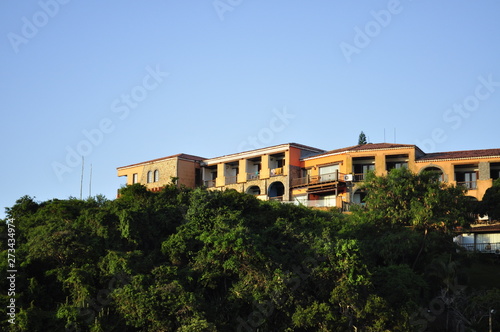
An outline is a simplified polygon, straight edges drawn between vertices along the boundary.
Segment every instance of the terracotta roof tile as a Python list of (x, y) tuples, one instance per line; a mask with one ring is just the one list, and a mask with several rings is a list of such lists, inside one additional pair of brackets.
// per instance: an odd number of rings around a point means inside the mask
[(481, 150), (468, 150), (460, 151), (442, 152), (432, 153), (426, 154), (418, 159), (417, 162), (436, 160), (462, 159), (470, 159), (492, 157), (500, 157), (500, 149), (485, 149)]
[(419, 148), (414, 145), (408, 144), (383, 143), (368, 143), (366, 144), (360, 144), (343, 148), (327, 151), (326, 152), (309, 157), (307, 157), (311, 159), (326, 155), (337, 154), (345, 152), (354, 152), (374, 150), (383, 149), (409, 148), (415, 147), (420, 150)]
[(155, 159), (142, 162), (129, 165), (116, 168), (119, 169), (126, 168), (155, 162), (169, 159), (174, 158), (189, 159), (195, 161), (202, 161), (206, 158), (204, 158), (197, 156), (186, 154), (181, 153), (179, 154), (173, 155), (165, 157)]

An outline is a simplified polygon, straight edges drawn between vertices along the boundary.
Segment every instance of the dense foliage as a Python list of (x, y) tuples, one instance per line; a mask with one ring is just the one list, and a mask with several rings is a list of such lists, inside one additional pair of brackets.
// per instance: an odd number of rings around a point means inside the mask
[(492, 187), (488, 188), (482, 200), (479, 204), (478, 208), (481, 215), (488, 215), (490, 220), (500, 221), (500, 178), (493, 181)]
[[(485, 312), (495, 306), (500, 309), (500, 291), (494, 287), (470, 287), (466, 270), (471, 258), (459, 252), (453, 242), (453, 227), (468, 223), (467, 200), (460, 189), (444, 187), (430, 174), (414, 175), (405, 170), (395, 170), (385, 177), (370, 177), (366, 183), (368, 194), (365, 207), (347, 215), (334, 210), (321, 211), (293, 205), (261, 201), (252, 196), (232, 191), (192, 190), (171, 185), (156, 193), (150, 192), (140, 185), (125, 187), (118, 199), (109, 201), (99, 196), (86, 200), (69, 199), (38, 202), (25, 195), (6, 211), (16, 227), (16, 260), (19, 271), (16, 282), (16, 305), (18, 310), (14, 325), (2, 318), (2, 330), (15, 331), (349, 331), (454, 331), (458, 323), (471, 328), (485, 328)], [(10, 298), (2, 291), (1, 304), (5, 309)], [(8, 290), (8, 280), (1, 278), (0, 287)], [(6, 241), (1, 242), (4, 257), (8, 257)], [(0, 262), (1, 271), (9, 270), (5, 259)], [(6, 235), (6, 225), (2, 222), (1, 232)]]

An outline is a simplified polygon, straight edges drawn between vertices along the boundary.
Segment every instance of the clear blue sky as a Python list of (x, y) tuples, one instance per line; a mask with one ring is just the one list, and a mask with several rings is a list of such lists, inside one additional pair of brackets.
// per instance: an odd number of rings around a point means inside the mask
[(41, 201), (53, 198), (79, 197), (81, 168), (78, 151), (85, 155), (83, 196), (88, 196), (90, 163), (93, 171), (92, 193), (114, 198), (124, 179), (116, 177), (116, 167), (178, 153), (213, 157), (254, 148), (290, 142), (296, 142), (328, 150), (355, 144), (362, 129), (373, 143), (385, 141), (394, 142), (394, 127), (398, 143), (416, 144), (428, 152), (491, 148), (499, 148), (500, 98), (500, 2), (496, 0), (470, 1), (433, 1), (427, 0), (375, 1), (277, 0), (133, 1), (5, 0), (0, 3), (0, 102), (2, 115), (0, 171), (3, 177), (0, 197), (1, 211), (23, 195), (30, 195)]

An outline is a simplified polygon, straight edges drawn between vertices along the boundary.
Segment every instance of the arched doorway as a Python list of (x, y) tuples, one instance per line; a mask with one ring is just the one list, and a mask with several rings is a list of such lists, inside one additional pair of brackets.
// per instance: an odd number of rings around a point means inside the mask
[(259, 186), (251, 186), (247, 189), (246, 193), (252, 195), (257, 196), (261, 194), (261, 191)]
[(269, 198), (272, 199), (279, 200), (283, 200), (283, 197), (285, 192), (285, 188), (282, 182), (278, 181), (277, 181), (275, 182), (274, 182), (269, 186), (268, 193)]
[(365, 190), (363, 190), (359, 189), (355, 191), (352, 198), (352, 203), (357, 204), (364, 204), (365, 202), (365, 198), (367, 194)]

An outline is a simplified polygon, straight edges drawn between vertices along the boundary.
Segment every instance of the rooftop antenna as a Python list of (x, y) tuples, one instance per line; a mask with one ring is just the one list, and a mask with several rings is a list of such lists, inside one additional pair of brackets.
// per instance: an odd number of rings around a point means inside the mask
[(80, 200), (82, 200), (82, 192), (83, 186), (84, 170), (84, 156), (82, 156), (82, 168), (81, 175), (80, 192)]
[(394, 143), (396, 143), (396, 128), (394, 128)]
[(386, 136), (385, 127), (383, 133), (384, 131), (384, 137), (383, 141), (385, 144), (386, 140)]

